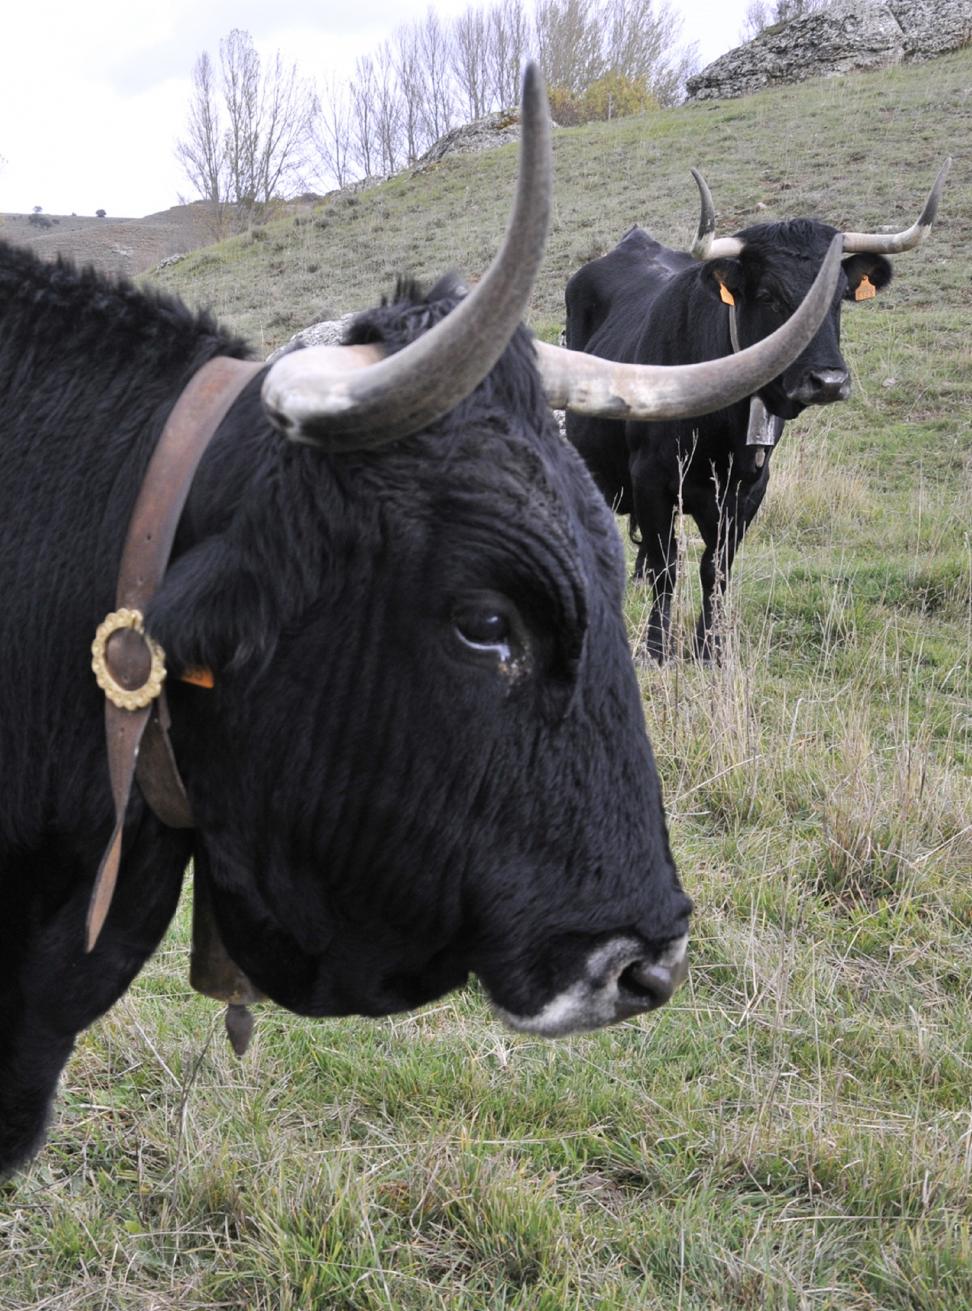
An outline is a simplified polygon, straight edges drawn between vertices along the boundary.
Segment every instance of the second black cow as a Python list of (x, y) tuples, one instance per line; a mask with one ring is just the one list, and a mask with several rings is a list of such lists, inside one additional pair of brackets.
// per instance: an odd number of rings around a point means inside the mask
[[(916, 223), (898, 233), (843, 233), (843, 274), (831, 310), (811, 342), (790, 366), (753, 396), (705, 416), (646, 423), (567, 414), (567, 436), (585, 460), (609, 505), (630, 517), (632, 536), (639, 544), (635, 573), (655, 589), (645, 645), (659, 662), (668, 654), (671, 604), (676, 577), (676, 510), (683, 510), (694, 518), (705, 545), (701, 561), (702, 607), (695, 635), (695, 653), (703, 659), (718, 657), (717, 601), (727, 584), (735, 552), (766, 493), (771, 451), (787, 421), (809, 406), (844, 400), (850, 393), (850, 376), (840, 348), (841, 301), (870, 299), (891, 280), (892, 270), (886, 255), (918, 246), (930, 232), (950, 161), (946, 159)], [(705, 180), (693, 169), (702, 200), (699, 228), (690, 253), (669, 249), (635, 225), (611, 252), (581, 267), (566, 287), (566, 346), (614, 361), (674, 365), (708, 360), (748, 346), (779, 326), (804, 296), (837, 230), (817, 220), (799, 219), (751, 226), (729, 238), (715, 238), (715, 212)]]

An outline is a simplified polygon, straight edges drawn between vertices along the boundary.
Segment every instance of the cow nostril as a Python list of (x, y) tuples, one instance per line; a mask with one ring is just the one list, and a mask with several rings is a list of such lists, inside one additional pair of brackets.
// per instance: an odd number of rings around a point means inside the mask
[(813, 389), (820, 395), (842, 398), (846, 393), (849, 383), (849, 376), (845, 370), (829, 369), (810, 373), (810, 382)]
[(687, 969), (684, 957), (672, 965), (635, 961), (628, 965), (619, 976), (619, 988), (630, 997), (643, 1000), (649, 1008), (660, 1006), (669, 1000), (685, 976)]
[(657, 1000), (660, 991), (664, 991), (667, 972), (664, 968), (653, 967), (642, 961), (637, 961), (626, 967), (619, 977), (619, 986), (626, 992), (659, 1004)]

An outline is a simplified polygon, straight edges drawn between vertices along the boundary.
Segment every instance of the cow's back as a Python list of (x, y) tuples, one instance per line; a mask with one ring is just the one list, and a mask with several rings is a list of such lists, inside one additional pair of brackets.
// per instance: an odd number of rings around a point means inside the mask
[(679, 273), (695, 263), (689, 255), (664, 246), (639, 226), (631, 228), (611, 252), (585, 265), (572, 276), (565, 291), (566, 313), (566, 343), (568, 347), (610, 359), (628, 362), (634, 360), (637, 343), (646, 315), (659, 292)]

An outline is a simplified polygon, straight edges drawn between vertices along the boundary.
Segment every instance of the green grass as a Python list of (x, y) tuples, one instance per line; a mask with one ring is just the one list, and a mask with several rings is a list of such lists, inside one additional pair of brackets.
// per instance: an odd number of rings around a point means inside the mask
[[(679, 867), (697, 906), (689, 983), (656, 1017), (552, 1044), (502, 1031), (475, 987), (389, 1021), (308, 1022), (262, 1006), (250, 1054), (237, 1063), (223, 1039), (215, 1006), (187, 991), (187, 911), (130, 992), (81, 1042), (64, 1078), (48, 1145), (28, 1171), (0, 1188), (1, 1311), (203, 1310), (447, 1311), (972, 1311), (972, 461), (968, 276), (972, 55), (967, 51), (926, 65), (819, 83), (557, 134), (557, 223), (534, 304), (534, 323), (554, 334), (566, 274), (638, 219), (674, 242), (688, 237), (696, 207), (687, 164), (703, 166), (729, 229), (754, 218), (757, 199), (781, 214), (811, 208), (843, 225), (911, 220), (942, 154), (957, 156), (929, 246), (895, 260), (897, 279), (882, 299), (844, 315), (854, 399), (788, 426), (765, 506), (739, 558), (726, 614), (728, 656), (721, 669), (638, 664)], [(411, 251), (419, 274), (481, 267), (501, 227), (515, 158), (506, 149), (389, 183), (352, 205), (326, 204), (314, 224), (238, 239), (165, 271), (165, 282), (205, 301), (267, 348), (310, 319), (373, 301)], [(686, 525), (675, 642), (687, 646), (697, 605), (698, 540)], [(634, 646), (647, 620), (647, 597), (632, 584), (625, 604)]]

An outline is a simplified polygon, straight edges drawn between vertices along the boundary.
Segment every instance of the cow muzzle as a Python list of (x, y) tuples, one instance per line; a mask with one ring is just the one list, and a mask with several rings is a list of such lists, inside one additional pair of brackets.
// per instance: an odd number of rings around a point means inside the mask
[(646, 952), (644, 944), (630, 937), (617, 938), (601, 944), (590, 953), (583, 964), (581, 977), (550, 1000), (535, 1014), (524, 1015), (497, 1008), (502, 1019), (513, 1029), (551, 1037), (598, 1028), (659, 1007), (669, 1000), (687, 975), (687, 934), (683, 934), (655, 952)]
[(804, 406), (829, 404), (847, 399), (851, 391), (851, 383), (848, 370), (840, 368), (822, 368), (806, 372), (793, 392), (788, 390), (788, 397)]

